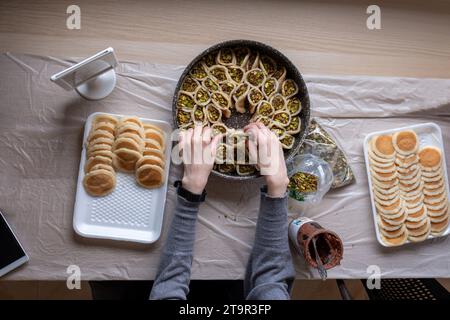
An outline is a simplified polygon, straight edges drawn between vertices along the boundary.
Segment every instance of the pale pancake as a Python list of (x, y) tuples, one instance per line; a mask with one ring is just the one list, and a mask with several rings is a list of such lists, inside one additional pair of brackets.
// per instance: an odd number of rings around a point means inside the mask
[(128, 132), (133, 133), (139, 135), (143, 140), (145, 136), (145, 134), (144, 129), (133, 123), (129, 123), (119, 126), (117, 126), (115, 131), (115, 135), (118, 136), (123, 133)]
[(374, 185), (373, 187), (373, 191), (379, 194), (386, 195), (391, 195), (399, 191), (400, 191), (398, 185), (393, 186), (395, 187), (389, 188), (387, 189), (378, 187)]
[(144, 127), (143, 123), (141, 121), (138, 117), (134, 116), (127, 116), (122, 118), (121, 118), (119, 122), (118, 126), (124, 125), (129, 123), (134, 124), (142, 128)]
[(424, 196), (422, 193), (415, 198), (410, 200), (406, 200), (404, 203), (407, 208), (412, 208), (416, 207), (424, 201)]
[(398, 156), (396, 158), (395, 162), (398, 167), (403, 168), (408, 168), (414, 165), (419, 165), (419, 161), (418, 157), (414, 154), (406, 158), (402, 158)]
[(138, 168), (136, 172), (136, 179), (138, 183), (142, 186), (146, 188), (157, 188), (161, 186), (164, 182), (164, 170), (156, 165), (145, 164)]
[(374, 136), (371, 141), (371, 143), (372, 151), (379, 157), (383, 158), (387, 158), (389, 159), (395, 157), (395, 152), (392, 140), (392, 136), (390, 135), (382, 135), (378, 136)]
[(418, 236), (413, 236), (409, 235), (408, 238), (409, 241), (414, 242), (419, 242), (423, 241), (427, 239), (431, 232), (431, 228), (429, 228), (427, 232), (422, 235)]
[(159, 142), (153, 139), (144, 139), (145, 147), (146, 148), (155, 148), (161, 150), (162, 150), (162, 147)]
[(418, 228), (414, 229), (408, 229), (409, 238), (410, 237), (416, 237), (418, 238), (426, 234), (429, 235), (429, 234), (431, 230), (431, 223), (429, 219), (427, 218), (425, 219), (426, 223)]
[(380, 162), (373, 159), (369, 157), (369, 161), (370, 165), (379, 168), (387, 168), (392, 166), (395, 165), (395, 162), (391, 161), (387, 162)]
[(164, 134), (164, 132), (159, 126), (152, 124), (144, 123), (144, 130), (151, 129), (157, 130), (158, 131), (162, 134)]
[(374, 153), (369, 144), (368, 154), (370, 159), (377, 162), (382, 163), (394, 163), (395, 161), (395, 157), (389, 158), (383, 158), (379, 157)]
[(431, 223), (431, 229), (434, 233), (438, 233), (446, 229), (447, 229), (449, 223), (449, 219), (447, 216), (447, 218), (440, 222), (436, 223)]
[(408, 230), (413, 229), (418, 229), (422, 227), (426, 227), (426, 225), (429, 220), (425, 217), (426, 218), (416, 221), (406, 221), (405, 224), (408, 229)]
[(112, 166), (103, 164), (97, 164), (92, 167), (90, 171), (94, 171), (100, 169), (108, 170), (109, 171), (113, 173), (115, 173), (114, 168)]
[(143, 149), (134, 139), (128, 138), (121, 138), (123, 137), (116, 139), (113, 146), (113, 150), (116, 150), (124, 148), (136, 151), (140, 153), (142, 153)]
[(405, 191), (402, 190), (401, 193), (404, 196), (409, 198), (413, 196), (417, 196), (419, 194), (423, 192), (423, 182), (419, 182), (421, 183), (415, 188), (411, 190)]
[(427, 210), (426, 206), (422, 205), (416, 208), (419, 209), (414, 211), (415, 212), (407, 211), (407, 216), (406, 220), (411, 222), (415, 222), (420, 221), (424, 219), (428, 216), (427, 214)]
[(408, 180), (399, 180), (399, 186), (401, 190), (406, 191), (410, 191), (417, 188), (422, 182), (417, 176), (416, 178), (415, 178)]
[(144, 142), (144, 141), (138, 134), (130, 132), (123, 132), (125, 133), (121, 133), (117, 138), (128, 138), (132, 139), (137, 143), (138, 143), (141, 149), (143, 149), (145, 145)]
[(130, 173), (134, 172), (135, 168), (136, 161), (130, 160), (132, 161), (125, 161), (123, 160), (118, 156), (114, 154), (112, 161), (114, 168), (115, 168), (120, 171)]
[(103, 164), (111, 166), (112, 165), (112, 161), (111, 158), (102, 156), (96, 156), (94, 157), (90, 157), (86, 162), (84, 168), (85, 173), (88, 173), (92, 168), (93, 167), (98, 164)]
[(433, 205), (439, 203), (440, 203), (445, 200), (447, 200), (447, 193), (445, 192), (442, 193), (437, 195), (430, 196), (428, 195), (424, 197), (424, 203), (428, 205)]
[(406, 211), (405, 208), (401, 207), (400, 208), (397, 213), (384, 213), (380, 211), (377, 211), (378, 215), (382, 216), (385, 220), (393, 220), (398, 219), (406, 215)]
[(384, 200), (377, 197), (374, 197), (375, 202), (378, 204), (385, 206), (389, 206), (399, 202), (400, 198), (398, 193), (398, 195), (392, 199), (388, 200)]
[(396, 172), (390, 173), (378, 173), (373, 171), (371, 167), (370, 171), (372, 175), (372, 177), (378, 180), (383, 182), (385, 181), (389, 181), (397, 177), (397, 173)]
[(381, 239), (385, 245), (390, 246), (399, 246), (404, 244), (408, 238), (408, 233), (406, 229), (406, 227), (404, 233), (397, 237), (393, 238), (388, 238), (381, 235)]
[(96, 151), (102, 150), (111, 151), (112, 149), (112, 147), (110, 145), (106, 144), (98, 144), (94, 145), (88, 147), (90, 148), (87, 148), (87, 157), (90, 157), (91, 154)]
[(376, 206), (378, 212), (389, 215), (393, 215), (396, 214), (403, 209), (403, 201), (399, 198), (397, 198), (397, 201), (390, 205), (385, 205), (387, 206), (375, 202), (375, 206)]
[(449, 217), (448, 211), (440, 216), (433, 217), (429, 217), (431, 222), (434, 223), (439, 223), (443, 221)]
[(396, 186), (398, 186), (398, 179), (396, 178), (393, 179), (388, 181), (379, 181), (376, 179), (372, 177), (371, 181), (373, 186), (382, 189), (390, 189)]
[(87, 158), (91, 157), (100, 156), (108, 157), (112, 159), (113, 155), (112, 151), (108, 150), (97, 150), (89, 153), (89, 157), (88, 155)]
[(382, 220), (383, 220), (383, 224), (384, 223), (391, 226), (400, 226), (406, 221), (407, 215), (405, 211), (403, 211), (403, 214), (397, 217), (393, 218), (392, 218), (388, 216), (378, 215), (377, 217)]
[(410, 194), (406, 193), (405, 195), (405, 193), (401, 195), (402, 199), (403, 199), (408, 202), (415, 202), (416, 199), (422, 197), (420, 196), (424, 196), (423, 195), (420, 189), (416, 189), (419, 191), (416, 191)]
[(418, 139), (417, 135), (414, 131), (410, 130), (406, 130), (404, 131), (398, 132), (393, 135), (392, 139), (393, 147), (395, 150), (397, 152), (401, 155), (409, 155), (414, 153), (417, 151), (419, 143), (418, 144)]
[(426, 205), (428, 210), (430, 210), (435, 211), (443, 208), (448, 205), (448, 199), (445, 199), (445, 200), (439, 203), (435, 204), (428, 204)]
[(92, 131), (90, 132), (87, 140), (89, 142), (98, 138), (108, 138), (114, 140), (115, 137), (114, 136), (111, 132), (105, 130), (97, 129), (99, 130)]
[(151, 139), (155, 140), (161, 145), (161, 149), (164, 149), (165, 142), (163, 133), (154, 129), (149, 129), (145, 130), (145, 138), (147, 139)]
[(373, 191), (375, 199), (376, 198), (385, 201), (391, 200), (400, 196), (400, 192), (398, 191), (396, 191), (390, 194), (385, 194), (379, 193), (375, 188)]
[(403, 167), (397, 166), (397, 169), (398, 173), (405, 175), (409, 174), (416, 171), (415, 170), (421, 169), (420, 168), (420, 166), (416, 164), (414, 164), (410, 166), (405, 168), (406, 167)]
[(112, 146), (114, 142), (114, 139), (107, 138), (102, 137), (94, 139), (89, 142), (88, 147), (89, 148), (95, 145), (100, 144), (106, 144)]
[(389, 231), (382, 228), (379, 228), (380, 233), (386, 238), (395, 238), (400, 236), (406, 231), (406, 227), (407, 226), (403, 225), (401, 227), (393, 231)]
[(402, 226), (402, 224), (393, 225), (388, 222), (385, 220), (380, 216), (378, 216), (377, 222), (378, 220), (378, 225), (380, 228), (381, 229), (388, 231), (395, 231), (401, 228)]
[(387, 167), (378, 167), (374, 165), (371, 165), (371, 169), (375, 172), (380, 173), (394, 173), (396, 171), (396, 167), (393, 163), (391, 166)]
[(116, 117), (109, 115), (103, 114), (102, 114), (95, 116), (95, 118), (93, 120), (94, 125), (96, 123), (105, 122), (113, 124), (115, 126), (117, 125), (119, 121), (118, 120)]
[(427, 182), (424, 183), (424, 188), (428, 190), (432, 190), (437, 189), (443, 186), (444, 186), (444, 179), (441, 179), (437, 181)]
[(157, 165), (164, 169), (165, 165), (165, 162), (159, 157), (155, 156), (144, 156), (136, 162), (136, 169), (146, 164)]
[(441, 168), (435, 171), (422, 171), (422, 176), (428, 178), (433, 178), (439, 176), (443, 176), (444, 170), (443, 172), (442, 166)]
[(442, 179), (443, 179), (443, 175), (442, 174), (434, 177), (429, 178), (431, 177), (424, 177), (423, 175), (422, 179), (423, 181), (428, 183), (431, 182), (436, 182)]
[(112, 192), (116, 185), (116, 179), (114, 174), (107, 170), (101, 169), (96, 170), (86, 174), (83, 180), (83, 184), (85, 189), (87, 193), (93, 196), (104, 196)]
[(447, 186), (443, 185), (442, 186), (435, 189), (430, 189), (424, 188), (423, 192), (425, 196), (432, 196), (440, 194), (446, 192), (446, 187)]
[(441, 150), (438, 148), (430, 146), (428, 146), (421, 149), (418, 154), (419, 157), (419, 161), (422, 167), (427, 168), (434, 168), (438, 167), (441, 163), (442, 158), (441, 154)]
[(449, 211), (449, 206), (447, 203), (447, 205), (440, 209), (436, 210), (432, 210), (427, 208), (427, 212), (429, 217), (438, 217), (448, 213)]
[(398, 178), (402, 181), (412, 181), (415, 179), (420, 179), (421, 177), (421, 171), (419, 168), (414, 171), (404, 174), (398, 173)]
[(100, 123), (95, 123), (92, 127), (92, 131), (94, 132), (98, 130), (101, 130), (106, 131), (114, 135), (115, 133), (116, 126), (114, 124), (107, 122), (98, 122)]
[(163, 152), (159, 149), (155, 148), (144, 148), (143, 155), (146, 156), (156, 156), (164, 160), (164, 156)]

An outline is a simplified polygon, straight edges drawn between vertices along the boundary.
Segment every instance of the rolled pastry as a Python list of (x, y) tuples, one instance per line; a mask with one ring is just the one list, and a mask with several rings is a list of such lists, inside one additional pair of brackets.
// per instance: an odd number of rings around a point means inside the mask
[(244, 76), (245, 72), (243, 68), (235, 66), (232, 66), (228, 67), (228, 73), (232, 81), (233, 81), (237, 84), (241, 83), (242, 80)]
[(233, 82), (231, 81), (225, 81), (220, 84), (221, 91), (228, 95), (232, 95), (231, 94), (237, 85)]
[(250, 49), (246, 47), (239, 47), (234, 49), (234, 53), (236, 58), (236, 65), (240, 66), (241, 67), (245, 67), (247, 63), (251, 53)]
[(193, 93), (186, 92), (184, 91), (180, 91), (178, 95), (177, 104), (178, 108), (180, 108), (183, 110), (188, 111), (192, 111), (195, 105), (195, 101), (193, 97)]
[(279, 124), (284, 127), (287, 127), (291, 121), (291, 115), (286, 111), (282, 110), (280, 111), (276, 111), (272, 116), (272, 120), (278, 124)]
[(293, 97), (288, 100), (286, 106), (287, 106), (287, 110), (291, 115), (292, 116), (298, 115), (301, 112), (302, 108), (301, 102), (297, 97)]
[(195, 64), (190, 71), (190, 73), (191, 77), (197, 80), (201, 80), (205, 79), (208, 75), (207, 70), (208, 69), (206, 65), (202, 62), (199, 62)]
[(209, 91), (212, 92), (221, 90), (219, 85), (212, 77), (208, 76), (202, 82), (203, 87)]
[(260, 58), (259, 63), (260, 68), (269, 76), (273, 75), (277, 69), (277, 65), (275, 61), (273, 59), (266, 55), (262, 55)]
[(202, 87), (198, 87), (194, 94), (194, 101), (195, 101), (197, 105), (204, 106), (206, 106), (210, 101), (210, 96), (209, 91)]
[(285, 98), (284, 97), (284, 96), (279, 93), (275, 93), (269, 100), (273, 107), (275, 111), (278, 111), (284, 109), (287, 103)]
[(301, 131), (301, 122), (300, 117), (296, 116), (291, 116), (291, 120), (287, 127), (286, 128), (286, 132), (289, 134), (295, 134)]
[(207, 118), (210, 123), (216, 123), (221, 121), (222, 117), (222, 112), (220, 108), (219, 108), (215, 105), (211, 103), (207, 105), (205, 110)]
[(222, 65), (227, 66), (235, 65), (236, 63), (236, 58), (234, 52), (231, 48), (224, 48), (220, 50), (219, 49), (216, 60), (217, 63)]
[(210, 75), (219, 83), (225, 81), (230, 80), (229, 73), (228, 75), (228, 70), (225, 66), (219, 65), (215, 65), (211, 67), (210, 66), (209, 71)]
[(231, 95), (235, 103), (235, 108), (238, 112), (243, 113), (245, 113), (245, 103), (250, 87), (248, 84), (244, 83), (242, 84), (241, 84), (235, 88)]
[(192, 93), (193, 92), (200, 86), (199, 82), (195, 79), (190, 76), (186, 76), (181, 86), (181, 91), (184, 91)]
[(266, 78), (266, 77), (264, 73), (261, 69), (257, 68), (247, 71), (244, 77), (244, 81), (250, 85), (256, 87), (261, 87), (264, 82)]
[(270, 77), (265, 80), (262, 86), (262, 91), (267, 100), (269, 100), (272, 96), (273, 95), (278, 92), (279, 86), (278, 82), (274, 77)]
[(282, 95), (288, 98), (292, 97), (297, 94), (299, 90), (298, 86), (295, 82), (295, 81), (291, 79), (286, 79), (288, 80), (283, 81), (281, 87), (281, 91)]
[(255, 110), (257, 105), (264, 99), (264, 95), (263, 94), (258, 88), (254, 87), (249, 90), (247, 97), (250, 107), (250, 113), (252, 113), (253, 114)]

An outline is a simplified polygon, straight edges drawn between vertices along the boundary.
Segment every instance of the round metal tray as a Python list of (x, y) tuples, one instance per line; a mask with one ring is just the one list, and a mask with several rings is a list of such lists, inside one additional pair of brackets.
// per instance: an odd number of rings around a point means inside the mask
[[(177, 96), (185, 77), (188, 75), (192, 67), (204, 57), (210, 53), (225, 48), (246, 47), (259, 52), (268, 56), (275, 60), (276, 62), (285, 66), (287, 72), (286, 77), (292, 79), (297, 83), (299, 90), (297, 96), (300, 100), (302, 105), (302, 110), (300, 114), (301, 124), (301, 131), (295, 135), (295, 140), (293, 148), (285, 151), (285, 159), (287, 163), (296, 155), (306, 135), (310, 119), (310, 102), (307, 87), (300, 73), (293, 63), (283, 54), (279, 51), (270, 46), (260, 42), (249, 40), (231, 40), (219, 43), (207, 49), (194, 58), (184, 71), (181, 76), (177, 84), (173, 98), (172, 106), (174, 127), (178, 128), (176, 117), (177, 105)], [(250, 114), (241, 114), (233, 112), (230, 118), (224, 122), (228, 127), (235, 128), (242, 128), (247, 124), (250, 118)], [(246, 176), (241, 176), (236, 173), (232, 173), (228, 174), (213, 170), (213, 174), (227, 179), (236, 180), (248, 180), (260, 177), (259, 172)]]

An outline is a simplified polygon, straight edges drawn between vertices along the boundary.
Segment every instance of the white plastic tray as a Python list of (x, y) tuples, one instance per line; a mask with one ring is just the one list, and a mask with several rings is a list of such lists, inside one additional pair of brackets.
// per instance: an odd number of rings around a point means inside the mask
[[(440, 148), (442, 152), (442, 164), (444, 171), (444, 177), (447, 190), (447, 194), (449, 194), (449, 188), (446, 162), (445, 159), (445, 154), (441, 129), (436, 123), (425, 123), (422, 124), (382, 131), (374, 132), (366, 136), (364, 143), (364, 154), (368, 179), (372, 210), (377, 239), (380, 244), (386, 247), (389, 247), (382, 241), (377, 220), (377, 215), (372, 187), (371, 175), (369, 168), (368, 147), (368, 143), (372, 137), (376, 135), (391, 134), (400, 131), (409, 129), (415, 131), (419, 138), (420, 148), (426, 146), (434, 146)], [(442, 235), (435, 237), (430, 234), (429, 239), (442, 237), (448, 235), (450, 232), (450, 224), (446, 231)], [(410, 242), (408, 239), (405, 244)]]
[[(104, 197), (93, 197), (86, 193), (82, 183), (84, 176), (84, 166), (86, 159), (86, 140), (90, 131), (93, 118), (100, 113), (93, 113), (88, 118), (85, 125), (81, 158), (78, 177), (76, 197), (74, 209), (73, 226), (76, 233), (84, 237), (129, 241), (144, 243), (153, 243), (160, 237), (165, 206), (169, 171), (170, 167), (171, 143), (170, 137), (172, 132), (170, 124), (163, 121), (140, 118), (145, 123), (157, 124), (165, 133), (165, 184), (158, 189), (148, 189), (138, 186), (133, 174), (117, 172), (117, 184), (115, 190), (110, 194)], [(119, 118), (123, 116), (110, 114)]]

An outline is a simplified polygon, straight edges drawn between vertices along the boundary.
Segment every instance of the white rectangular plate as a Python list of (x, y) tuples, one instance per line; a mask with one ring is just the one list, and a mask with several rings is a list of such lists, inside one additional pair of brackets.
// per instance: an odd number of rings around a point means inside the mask
[[(87, 194), (83, 186), (84, 168), (86, 157), (86, 141), (90, 131), (93, 118), (100, 113), (93, 113), (88, 118), (85, 125), (82, 150), (78, 178), (73, 221), (73, 226), (76, 233), (84, 237), (129, 241), (144, 243), (152, 243), (159, 239), (161, 233), (167, 190), (171, 150), (171, 127), (169, 123), (163, 121), (141, 118), (141, 122), (158, 125), (165, 133), (165, 180), (164, 185), (156, 189), (147, 189), (139, 186), (136, 182), (133, 174), (117, 172), (117, 184), (115, 190), (110, 194), (104, 197), (93, 197)], [(124, 116), (111, 114), (119, 118)]]
[[(449, 194), (449, 188), (447, 170), (442, 134), (440, 127), (434, 123), (426, 123), (388, 130), (375, 132), (367, 135), (364, 141), (364, 154), (368, 179), (372, 210), (377, 239), (380, 244), (386, 247), (389, 247), (381, 239), (379, 228), (377, 221), (377, 216), (373, 192), (372, 191), (372, 187), (371, 176), (369, 168), (368, 147), (368, 143), (373, 136), (387, 134), (392, 134), (396, 132), (409, 129), (415, 131), (419, 138), (419, 142), (420, 144), (419, 149), (426, 146), (434, 146), (439, 148), (442, 152), (442, 164), (444, 171), (444, 177), (447, 190), (447, 194)], [(446, 231), (438, 237), (447, 236), (450, 232), (450, 224)], [(439, 238), (431, 235), (427, 239)], [(405, 244), (410, 242), (409, 240)]]

